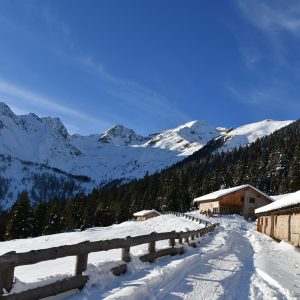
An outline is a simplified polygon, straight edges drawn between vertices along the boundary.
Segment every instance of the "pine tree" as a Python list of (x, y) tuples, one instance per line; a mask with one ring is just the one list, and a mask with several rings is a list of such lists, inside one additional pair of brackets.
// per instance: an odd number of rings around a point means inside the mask
[(6, 232), (6, 238), (9, 239), (24, 238), (28, 237), (33, 236), (34, 232), (33, 231), (33, 219), (34, 221), (32, 209), (28, 196), (27, 192), (22, 192), (19, 196), (18, 200), (16, 201), (11, 210)]
[(45, 218), (43, 234), (53, 234), (61, 232), (64, 230), (64, 224), (63, 219), (61, 213), (61, 205), (59, 205), (58, 201), (54, 201), (50, 203), (49, 208), (47, 214)]
[(48, 205), (47, 202), (43, 201), (40, 201), (34, 210), (34, 224), (33, 228), (34, 236), (39, 236), (43, 234), (45, 225), (45, 221), (48, 209)]
[(4, 241), (5, 239), (6, 228), (8, 220), (8, 213), (4, 211), (2, 213), (0, 210), (0, 241)]

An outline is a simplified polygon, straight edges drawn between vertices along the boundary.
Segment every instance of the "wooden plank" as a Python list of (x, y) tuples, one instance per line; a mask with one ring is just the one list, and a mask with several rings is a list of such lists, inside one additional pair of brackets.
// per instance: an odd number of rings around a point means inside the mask
[(180, 232), (179, 234), (181, 238), (188, 238), (196, 233), (196, 231), (188, 231), (186, 232)]
[(74, 276), (54, 283), (43, 286), (18, 293), (19, 294), (9, 294), (1, 295), (0, 298), (2, 300), (36, 300), (47, 297), (56, 295), (70, 290), (77, 289), (82, 289), (88, 280), (88, 276)]
[[(93, 252), (104, 251), (126, 247), (128, 247), (129, 242), (125, 239), (114, 239), (112, 240), (108, 240), (92, 242), (88, 241), (76, 244), (71, 245), (67, 245), (56, 247), (44, 249), (34, 250), (27, 252), (21, 253), (17, 253), (9, 257), (9, 260), (13, 261), (16, 266), (33, 264), (44, 261), (52, 260), (69, 256), (75, 256), (79, 255)], [(0, 265), (6, 262), (8, 258), (4, 257), (0, 255)]]
[(172, 238), (177, 238), (177, 233), (174, 231), (170, 231), (172, 232), (153, 233), (147, 235), (143, 235), (134, 237), (130, 237), (128, 240), (130, 247), (136, 246), (142, 244), (148, 243), (152, 241), (156, 241), (165, 240)]
[(91, 242), (87, 241), (80, 243), (71, 245), (67, 245), (45, 249), (33, 250), (27, 252), (21, 253), (16, 253), (0, 256), (0, 269), (2, 264), (10, 262), (17, 266), (33, 264), (38, 263), (44, 261), (52, 260), (69, 256), (76, 256), (85, 254), (93, 252), (103, 251), (107, 251), (112, 249), (127, 248), (138, 245), (155, 241), (164, 240), (177, 237), (177, 233), (174, 231), (169, 232), (155, 233), (134, 237), (129, 237), (125, 239), (116, 239), (99, 241)]
[(151, 262), (160, 257), (171, 255), (174, 256), (172, 255), (182, 254), (184, 250), (183, 247), (178, 248), (172, 247), (170, 248), (162, 249), (155, 252), (144, 255), (140, 257), (140, 260), (144, 262)]

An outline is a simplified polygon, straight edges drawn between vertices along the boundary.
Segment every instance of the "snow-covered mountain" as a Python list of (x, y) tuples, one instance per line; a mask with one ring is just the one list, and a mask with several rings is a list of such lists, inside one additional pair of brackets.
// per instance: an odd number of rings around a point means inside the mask
[(32, 202), (37, 202), (44, 199), (46, 201), (55, 198), (62, 199), (66, 199), (77, 193), (85, 193), (91, 191), (95, 184), (89, 177), (72, 175), (60, 170), (42, 164), (25, 161), (6, 155), (0, 154), (0, 210), (9, 208), (17, 198), (20, 191), (27, 190), (30, 198)]
[(287, 120), (289, 121), (276, 121), (267, 119), (269, 120), (264, 120), (259, 122), (246, 125), (239, 127), (228, 132), (225, 136), (225, 143), (220, 150), (226, 151), (230, 150), (234, 148), (242, 147), (246, 145), (254, 142), (258, 139), (268, 135), (279, 129), (288, 125), (294, 121)]
[[(79, 178), (71, 178), (72, 175), (88, 176), (92, 180), (85, 184), (85, 188), (89, 190), (96, 185), (103, 184), (115, 179), (123, 179), (127, 180), (143, 177), (147, 171), (150, 174), (163, 169), (181, 160), (199, 150), (213, 139), (222, 137), (225, 142), (221, 149), (226, 151), (238, 146), (243, 146), (255, 141), (256, 139), (270, 134), (276, 130), (291, 123), (293, 121), (281, 121), (267, 120), (243, 126), (232, 130), (214, 126), (202, 121), (192, 121), (169, 130), (144, 137), (121, 125), (116, 126), (102, 133), (85, 136), (76, 134), (70, 135), (60, 119), (48, 117), (40, 118), (34, 114), (16, 116), (5, 103), (0, 103), (0, 154), (14, 162), (8, 166), (7, 159), (0, 160), (0, 179), (14, 180), (14, 184), (9, 186), (8, 190), (0, 192), (0, 199), (5, 199), (8, 194), (15, 195), (17, 191), (26, 188), (32, 189), (32, 184), (22, 184), (26, 178), (45, 173), (47, 169), (53, 175), (61, 176), (60, 170), (65, 172), (64, 176), (80, 184)], [(29, 173), (24, 173), (23, 168), (26, 161), (26, 170), (30, 169)]]

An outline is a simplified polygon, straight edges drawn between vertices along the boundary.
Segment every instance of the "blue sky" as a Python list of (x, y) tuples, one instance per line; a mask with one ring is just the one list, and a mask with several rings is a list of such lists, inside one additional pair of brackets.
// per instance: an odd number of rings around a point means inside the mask
[(75, 0), (27, 1), (1, 0), (0, 5), (0, 100), (6, 102), (18, 114), (33, 112), (39, 115), (59, 116), (71, 133), (77, 132), (84, 134), (100, 132), (116, 124), (122, 124), (140, 133), (145, 134), (173, 127), (190, 120), (204, 120), (218, 126), (233, 127), (267, 118), (284, 120), (299, 118), (300, 104), (300, 1), (254, 0), (205, 1), (149, 0), (96, 0), (82, 1)]

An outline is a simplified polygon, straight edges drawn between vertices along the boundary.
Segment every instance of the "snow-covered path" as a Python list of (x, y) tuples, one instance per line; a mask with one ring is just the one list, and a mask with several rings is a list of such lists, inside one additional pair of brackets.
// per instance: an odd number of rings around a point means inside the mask
[(299, 275), (297, 269), (300, 258), (300, 252), (293, 247), (283, 242), (279, 244), (270, 238), (255, 231), (255, 223), (247, 222), (239, 217), (227, 217), (220, 219), (221, 226), (215, 234), (201, 240), (199, 246), (195, 249), (190, 249), (182, 256), (174, 258), (166, 258), (152, 264), (152, 268), (138, 272), (131, 270), (131, 274), (125, 275), (120, 285), (102, 293), (101, 289), (86, 295), (78, 295), (71, 299), (99, 299), (98, 297), (105, 299), (185, 299), (266, 299), (300, 299)]
[(201, 249), (201, 254), (197, 261), (196, 261), (183, 272), (179, 273), (175, 281), (165, 285), (164, 283), (156, 287), (162, 292), (157, 295), (157, 299), (256, 299), (287, 299), (286, 294), (282, 288), (276, 287), (265, 280), (258, 274), (254, 264), (254, 250), (247, 236), (248, 232), (243, 229), (234, 229), (220, 231), (205, 248)]

